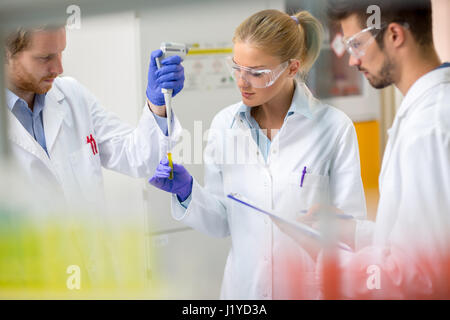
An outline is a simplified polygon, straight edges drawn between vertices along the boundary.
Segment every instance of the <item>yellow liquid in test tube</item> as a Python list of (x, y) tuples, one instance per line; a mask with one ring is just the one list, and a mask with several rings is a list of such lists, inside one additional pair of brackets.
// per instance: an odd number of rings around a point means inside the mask
[(170, 173), (169, 178), (171, 181), (173, 178), (173, 165), (172, 156), (171, 152), (168, 152), (167, 154), (170, 168), (172, 169)]

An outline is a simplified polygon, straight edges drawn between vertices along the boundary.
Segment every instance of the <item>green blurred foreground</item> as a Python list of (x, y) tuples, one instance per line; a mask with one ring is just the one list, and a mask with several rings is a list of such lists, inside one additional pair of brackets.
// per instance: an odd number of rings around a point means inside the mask
[(0, 299), (48, 299), (135, 298), (149, 299), (157, 297), (160, 285), (153, 274), (151, 285), (145, 274), (147, 259), (152, 259), (145, 245), (144, 232), (138, 224), (129, 222), (112, 225), (106, 224), (105, 220), (93, 213), (83, 212), (34, 212), (17, 209), (0, 202)]

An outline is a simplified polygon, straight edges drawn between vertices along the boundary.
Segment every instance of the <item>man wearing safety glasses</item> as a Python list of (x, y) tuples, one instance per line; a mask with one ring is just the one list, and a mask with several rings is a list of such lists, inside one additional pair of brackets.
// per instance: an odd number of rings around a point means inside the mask
[[(338, 249), (339, 264), (338, 269), (341, 284), (340, 297), (363, 299), (376, 298), (393, 299), (450, 298), (450, 114), (450, 64), (441, 62), (434, 48), (432, 32), (431, 5), (429, 0), (413, 1), (374, 0), (366, 1), (332, 0), (330, 4), (329, 14), (332, 20), (340, 22), (345, 38), (345, 45), (350, 54), (349, 65), (357, 67), (365, 76), (374, 88), (383, 88), (393, 84), (405, 95), (391, 127), (380, 174), (380, 196), (376, 222), (350, 221), (340, 222), (341, 227), (355, 234), (354, 240), (355, 252), (348, 252)], [(381, 20), (380, 28), (365, 25), (370, 15), (367, 10), (370, 5), (376, 5), (380, 8)], [(322, 254), (313, 248), (308, 252), (314, 256), (318, 255), (317, 274), (322, 275)]]

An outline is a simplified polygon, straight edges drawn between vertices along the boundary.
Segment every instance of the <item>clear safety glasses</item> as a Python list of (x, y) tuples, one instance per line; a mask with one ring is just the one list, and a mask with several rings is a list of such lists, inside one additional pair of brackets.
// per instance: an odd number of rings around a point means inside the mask
[(359, 59), (365, 55), (365, 51), (370, 44), (374, 41), (381, 31), (385, 26), (378, 28), (374, 27), (376, 26), (371, 26), (355, 34), (347, 39), (343, 40), (346, 49), (354, 58)]
[(236, 82), (241, 78), (252, 88), (265, 88), (271, 86), (287, 68), (290, 62), (287, 61), (279, 65), (273, 70), (269, 69), (255, 69), (238, 65), (233, 61), (232, 57), (226, 57), (227, 65), (231, 73), (231, 75)]

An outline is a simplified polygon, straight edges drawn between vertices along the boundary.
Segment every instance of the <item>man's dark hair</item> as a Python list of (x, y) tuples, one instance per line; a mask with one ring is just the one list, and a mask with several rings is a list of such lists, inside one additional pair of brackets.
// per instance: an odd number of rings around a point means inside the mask
[[(394, 22), (402, 24), (407, 23), (410, 31), (418, 44), (423, 47), (427, 47), (433, 44), (432, 25), (432, 13), (430, 0), (328, 0), (328, 17), (333, 21), (339, 21), (345, 19), (355, 13), (360, 23), (361, 28), (366, 28), (367, 19), (374, 13), (367, 13), (367, 8), (372, 5), (377, 5), (380, 9), (380, 15), (381, 25), (387, 25)], [(383, 49), (383, 35), (385, 30), (384, 28), (376, 39), (379, 46)]]

